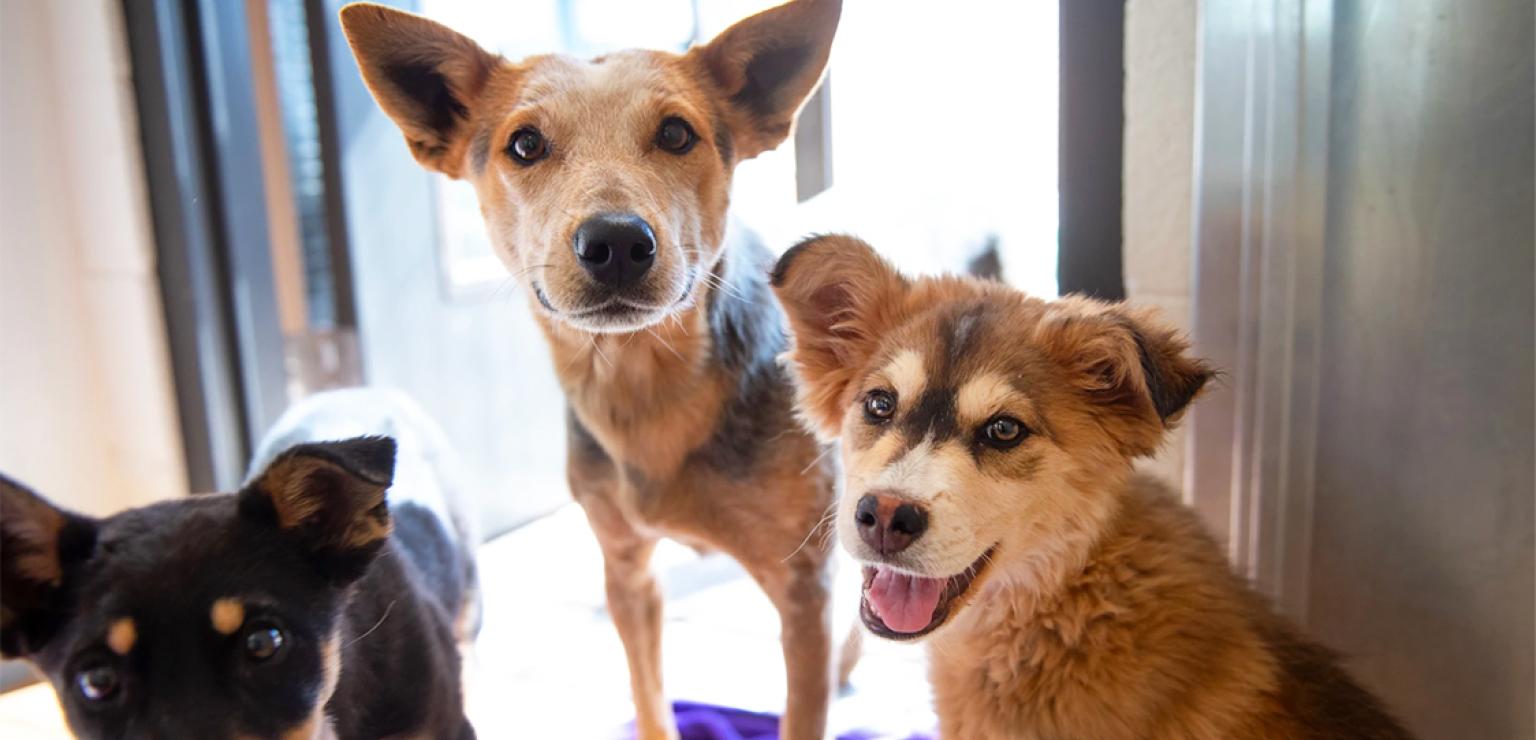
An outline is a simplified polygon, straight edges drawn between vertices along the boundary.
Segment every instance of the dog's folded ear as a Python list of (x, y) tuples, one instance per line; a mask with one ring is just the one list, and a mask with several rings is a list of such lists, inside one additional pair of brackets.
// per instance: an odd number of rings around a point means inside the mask
[(794, 0), (740, 21), (703, 46), (689, 50), (689, 59), (699, 66), (722, 100), (722, 113), (733, 136), (737, 157), (745, 160), (778, 146), (789, 134), (798, 111), (821, 80), (841, 13), (841, 0)]
[(843, 236), (821, 236), (806, 240), (788, 250), (778, 261), (771, 278), (773, 289), (788, 317), (793, 338), (789, 357), (798, 376), (799, 408), (823, 439), (834, 439), (840, 433), (849, 385), (871, 360), (885, 330), (898, 325), (910, 284), (867, 244), (855, 238)]
[(484, 50), (472, 40), (437, 23), (417, 15), (369, 3), (353, 3), (340, 10), (341, 25), (360, 68), (364, 82), (385, 113), (400, 127), (414, 156), (423, 165), (454, 177), (460, 176), (470, 137), (469, 121), (480, 94), (492, 71), (504, 60)]
[(7, 657), (21, 657), (37, 651), (67, 618), (63, 601), (66, 582), (72, 568), (89, 557), (95, 547), (96, 523), (92, 519), (62, 510), (12, 479), (0, 474), (0, 653)]
[(1114, 415), (1101, 421), (1133, 455), (1153, 454), (1161, 441), (1163, 430), (1172, 426), (1215, 373), (1202, 361), (1188, 355), (1189, 342), (1149, 309), (1138, 309), (1077, 298), (1057, 300), (1035, 331), (1041, 344), (1073, 373), (1078, 388)]
[(385, 495), (393, 479), (396, 445), (392, 438), (371, 436), (333, 442), (307, 443), (294, 446), (280, 455), (240, 493), (241, 516), (275, 525), (316, 556), (323, 569), (338, 580), (349, 581), (359, 577), (386, 542), (392, 527)]

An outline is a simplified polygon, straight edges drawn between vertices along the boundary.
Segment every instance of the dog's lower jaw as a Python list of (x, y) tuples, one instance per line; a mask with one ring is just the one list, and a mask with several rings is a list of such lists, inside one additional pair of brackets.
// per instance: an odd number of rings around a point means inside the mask
[(678, 297), (659, 305), (647, 305), (622, 297), (614, 297), (597, 306), (565, 311), (556, 307), (543, 287), (536, 279), (529, 279), (528, 288), (535, 300), (534, 311), (577, 332), (592, 334), (625, 335), (645, 331), (695, 307), (698, 298), (695, 289), (698, 282), (696, 269), (689, 269)]
[[(863, 570), (864, 579), (860, 605), (860, 615), (867, 628), (877, 636), (900, 641), (912, 641), (919, 640), (939, 630), (960, 614), (973, 599), (977, 590), (984, 586), (989, 565), (997, 550), (995, 545), (985, 551), (960, 573), (943, 578), (943, 585), (926, 623), (918, 630), (901, 630), (888, 625), (890, 614), (883, 614), (878, 595), (874, 590), (879, 588), (877, 581), (884, 566), (877, 564), (865, 564)], [(926, 578), (931, 583), (939, 578)]]

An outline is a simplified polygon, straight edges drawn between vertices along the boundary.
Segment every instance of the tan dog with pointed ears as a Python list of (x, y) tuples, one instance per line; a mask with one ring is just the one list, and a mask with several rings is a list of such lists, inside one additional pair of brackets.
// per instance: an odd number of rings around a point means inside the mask
[(1167, 486), (1133, 473), (1132, 459), (1153, 453), (1170, 427), (1212, 375), (1203, 363), (1188, 357), (1186, 341), (1145, 312), (1083, 299), (1037, 300), (997, 283), (961, 278), (905, 279), (861, 241), (825, 236), (794, 247), (780, 259), (772, 283), (791, 320), (802, 413), (827, 438), (840, 439), (846, 480), (836, 524), (843, 546), (866, 564), (862, 616), (870, 631), (897, 640), (929, 636), (931, 673), (943, 738), (1113, 739), (1404, 738), (1405, 732), (1337, 666), (1333, 655), (1297, 634), (1231, 573), (1220, 549)]
[(665, 737), (676, 733), (660, 682), (661, 596), (647, 564), (662, 535), (729, 553), (745, 566), (779, 610), (789, 687), (782, 733), (789, 738), (822, 737), (832, 684), (828, 552), (810, 535), (833, 501), (833, 470), (821, 447), (793, 418), (791, 383), (774, 359), (785, 347), (783, 319), (766, 286), (771, 256), (755, 242), (727, 238), (727, 208), (734, 165), (779, 145), (822, 75), (840, 14), (840, 0), (796, 0), (746, 19), (685, 54), (631, 50), (587, 61), (544, 55), (514, 62), (486, 52), (466, 37), (418, 16), (362, 3), (342, 9), (341, 21), (368, 87), (423, 166), (473, 183), (496, 252), (530, 296), (570, 405), (568, 479), (604, 551), (609, 608), (628, 657), (641, 737)]

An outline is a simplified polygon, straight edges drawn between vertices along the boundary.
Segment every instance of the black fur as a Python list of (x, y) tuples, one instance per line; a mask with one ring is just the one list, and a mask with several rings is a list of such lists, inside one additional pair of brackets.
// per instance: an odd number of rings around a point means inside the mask
[(786, 83), (802, 72), (810, 61), (815, 48), (811, 45), (799, 45), (764, 49), (756, 53), (746, 65), (744, 85), (732, 97), (732, 102), (758, 118), (769, 118), (782, 111), (788, 101), (784, 99)]
[(709, 441), (689, 457), (735, 480), (744, 480), (755, 474), (760, 455), (771, 448), (771, 438), (797, 425), (792, 413), (794, 398), (790, 378), (776, 359), (788, 346), (784, 315), (767, 286), (765, 268), (771, 256), (755, 237), (750, 234), (739, 243), (730, 245), (721, 264), (721, 279), (726, 288), (713, 290), (707, 307), (715, 362), (736, 376), (737, 391), (719, 418), (718, 425)]
[(713, 126), (715, 138), (714, 142), (717, 153), (726, 167), (733, 167), (735, 163), (735, 149), (734, 140), (728, 127), (721, 116), (717, 112), (714, 118)]
[[(8, 657), (21, 655), (47, 642), (57, 630), (66, 606), (58, 584), (41, 583), (29, 578), (0, 577), (0, 653)], [(0, 473), (0, 490), (5, 502), (0, 514), (0, 564), (12, 564), (34, 548), (18, 527), (28, 525), (26, 518), (17, 511), (16, 504), (20, 499), (36, 500), (36, 495), (15, 480)], [(96, 545), (97, 533), (94, 521), (71, 512), (57, 511), (63, 522), (56, 539), (43, 543), (47, 551), (57, 557), (62, 571), (66, 572), (89, 557)]]
[(1311, 642), (1297, 634), (1287, 625), (1276, 619), (1265, 638), (1277, 658), (1284, 677), (1280, 682), (1280, 703), (1303, 724), (1303, 737), (1360, 740), (1404, 740), (1412, 737), (1374, 696), (1349, 677), (1339, 666), (1339, 658), (1333, 651)]
[[(71, 518), (56, 544), (64, 577), (58, 585), (29, 584), (42, 600), (22, 598), (15, 587), (28, 585), (28, 576), (10, 556), (4, 560), (4, 646), (7, 655), (31, 660), (54, 686), (73, 732), (83, 738), (279, 736), (309, 720), (323, 698), (326, 650), (340, 652), (339, 682), (324, 707), (339, 739), (421, 734), (430, 737), (473, 737), (463, 713), (454, 622), (464, 600), (468, 555), (430, 511), (407, 502), (387, 514), (394, 534), (344, 552), (316, 549), (310, 535), (283, 528), (261, 477), (240, 493), (189, 497), (129, 510), (103, 519)], [(388, 487), (393, 467), (393, 441), (365, 438), (344, 442), (301, 445), (278, 457), (269, 469), (304, 456), (338, 465), (291, 479), (317, 497), (340, 495), (334, 475), (352, 476), (347, 486)], [(37, 535), (25, 526), (59, 511), (18, 486), (3, 486), (5, 548), (8, 555)], [(242, 650), (241, 636), (264, 618), (281, 627), (286, 645), (270, 661), (252, 661)], [(78, 692), (74, 678), (85, 665), (111, 665), (120, 677), (120, 687), (110, 700), (91, 703)], [(216, 631), (210, 615), (214, 601), (233, 598), (244, 606), (245, 623), (231, 635)], [(105, 642), (110, 625), (131, 618), (137, 639), (121, 656)], [(360, 559), (355, 578), (341, 578), (325, 563), (334, 557)], [(372, 510), (354, 506), (356, 516), (373, 516)], [(321, 517), (316, 526), (345, 526)]]
[(932, 435), (934, 444), (946, 442), (959, 434), (956, 406), (956, 388), (940, 386), (926, 389), (909, 409), (904, 413), (901, 421), (905, 440), (909, 449), (923, 441), (927, 436)]
[(397, 446), (393, 438), (380, 436), (365, 436), (333, 442), (298, 444), (286, 451), (283, 456), (308, 456), (326, 460), (339, 466), (352, 475), (366, 482), (387, 487), (393, 479)]
[(898, 399), (904, 409), (901, 422), (908, 448), (917, 445), (931, 434), (935, 443), (942, 443), (959, 435), (956, 401), (958, 389), (951, 384), (961, 364), (970, 352), (978, 333), (978, 324), (984, 320), (984, 306), (963, 307), (944, 319), (938, 328), (941, 345), (940, 351), (933, 356), (938, 360), (937, 366), (928, 368), (930, 380), (939, 382), (928, 388), (916, 399)]
[(482, 126), (476, 133), (472, 140), (470, 147), (470, 153), (472, 165), (476, 173), (483, 172), (489, 161), (491, 149), (490, 138), (492, 131), (489, 126)]
[(431, 61), (415, 62), (395, 62), (384, 67), (383, 72), (390, 84), (408, 95), (416, 108), (414, 119), (429, 128), (437, 137), (439, 142), (448, 142), (459, 124), (468, 117), (468, 107), (453, 94), (446, 78)]
[(1132, 328), (1139, 359), (1151, 400), (1161, 420), (1166, 420), (1186, 407), (1209, 379), (1212, 374), (1202, 371), (1198, 376), (1182, 380), (1168, 375), (1152, 356), (1141, 333)]
[(582, 464), (611, 463), (611, 460), (596, 438), (580, 423), (573, 410), (567, 407), (568, 448), (574, 460)]

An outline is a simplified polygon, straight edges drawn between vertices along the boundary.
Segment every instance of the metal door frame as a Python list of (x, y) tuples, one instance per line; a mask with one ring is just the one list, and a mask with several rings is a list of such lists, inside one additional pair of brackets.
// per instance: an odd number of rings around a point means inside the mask
[(1194, 174), (1193, 335), (1198, 351), (1226, 373), (1190, 412), (1185, 488), (1187, 499), (1226, 540), (1234, 566), (1292, 617), (1306, 618), (1316, 443), (1318, 355), (1326, 215), (1329, 108), (1333, 19), (1333, 0), (1251, 0), (1247, 2), (1202, 2), (1198, 30)]

